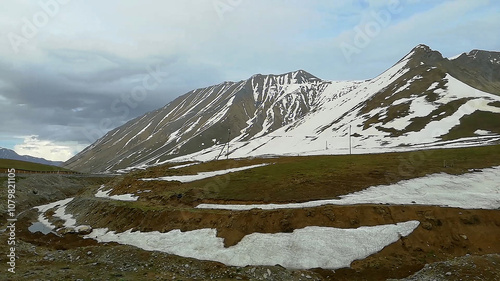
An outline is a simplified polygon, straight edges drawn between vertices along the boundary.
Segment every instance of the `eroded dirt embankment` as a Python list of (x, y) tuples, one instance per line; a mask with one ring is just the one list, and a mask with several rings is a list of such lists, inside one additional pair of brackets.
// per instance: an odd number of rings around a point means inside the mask
[[(225, 247), (237, 244), (244, 236), (255, 232), (264, 233), (290, 232), (308, 226), (323, 226), (343, 228), (355, 228), (361, 226), (370, 226), (395, 223), (417, 219), (421, 224), (412, 234), (387, 247), (382, 251), (363, 260), (354, 262), (351, 268), (337, 271), (337, 277), (352, 278), (358, 271), (378, 273), (387, 272), (387, 277), (402, 278), (420, 269), (427, 263), (467, 254), (500, 253), (500, 244), (494, 241), (500, 241), (500, 217), (497, 210), (468, 210), (430, 206), (403, 206), (373, 205), (339, 206), (324, 206), (315, 208), (301, 209), (233, 211), (186, 209), (182, 210), (165, 208), (157, 209), (137, 206), (131, 207), (121, 202), (83, 198), (77, 198), (68, 206), (67, 211), (74, 214), (79, 224), (89, 224), (96, 228), (104, 227), (120, 232), (130, 229), (144, 231), (158, 231), (165, 232), (175, 229), (186, 231), (204, 228), (217, 228), (219, 237), (225, 238)], [(330, 276), (332, 271), (327, 271)]]
[[(87, 188), (109, 182), (110, 178), (103, 176), (81, 175), (68, 175), (46, 174), (19, 174), (16, 178), (15, 200), (16, 204), (16, 214), (19, 214), (35, 206), (45, 204), (74, 196)], [(2, 203), (0, 206), (0, 220), (2, 224), (6, 221), (6, 200), (7, 192), (6, 183), (0, 183), (3, 187), (0, 190), (0, 199)], [(3, 227), (0, 224), (0, 229)]]

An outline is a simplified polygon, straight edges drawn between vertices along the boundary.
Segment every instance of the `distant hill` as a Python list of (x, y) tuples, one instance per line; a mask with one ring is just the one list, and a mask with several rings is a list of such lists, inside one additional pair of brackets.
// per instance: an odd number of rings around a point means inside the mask
[(27, 172), (55, 173), (56, 172), (68, 174), (68, 173), (72, 174), (76, 172), (61, 167), (43, 164), (19, 160), (5, 159), (0, 159), (0, 173), (7, 173), (7, 170), (13, 168), (15, 169), (17, 173), (22, 173), (22, 171)]
[(26, 155), (20, 155), (15, 152), (15, 151), (8, 149), (4, 148), (0, 148), (0, 159), (5, 159), (18, 160), (36, 163), (45, 165), (56, 166), (60, 166), (64, 163), (61, 161), (53, 161), (47, 160), (43, 158), (34, 157)]

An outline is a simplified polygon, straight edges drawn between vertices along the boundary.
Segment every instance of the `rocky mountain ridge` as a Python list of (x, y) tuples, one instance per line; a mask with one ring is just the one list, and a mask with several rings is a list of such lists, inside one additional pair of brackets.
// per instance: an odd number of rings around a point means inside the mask
[(60, 166), (64, 163), (61, 161), (52, 161), (42, 158), (34, 157), (27, 155), (20, 155), (18, 154), (13, 150), (5, 148), (0, 148), (0, 159), (5, 159), (18, 160), (36, 163), (55, 166)]
[(85, 172), (107, 172), (160, 163), (165, 161), (210, 160), (221, 156), (233, 158), (273, 155), (322, 154), (367, 153), (437, 146), (462, 146), (498, 142), (500, 138), (500, 74), (500, 53), (475, 50), (452, 59), (445, 58), (438, 52), (424, 45), (419, 45), (389, 69), (375, 78), (363, 81), (328, 81), (320, 79), (303, 70), (277, 75), (255, 75), (248, 79), (237, 82), (229, 82), (191, 91), (159, 109), (145, 114), (109, 132), (99, 140), (65, 163), (65, 167)]

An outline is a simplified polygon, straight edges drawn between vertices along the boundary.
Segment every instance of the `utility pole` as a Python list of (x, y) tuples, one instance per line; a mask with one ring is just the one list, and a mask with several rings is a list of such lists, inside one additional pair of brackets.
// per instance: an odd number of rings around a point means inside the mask
[(352, 154), (351, 141), (351, 125), (349, 125), (349, 154)]
[(231, 134), (230, 129), (228, 129), (228, 137), (227, 146), (227, 150), (226, 159), (228, 159), (229, 151), (230, 134), (230, 132)]

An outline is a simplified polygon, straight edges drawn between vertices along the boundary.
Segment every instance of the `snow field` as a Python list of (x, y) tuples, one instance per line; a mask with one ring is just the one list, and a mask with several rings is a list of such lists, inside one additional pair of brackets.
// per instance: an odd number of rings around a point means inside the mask
[(287, 268), (302, 269), (319, 267), (329, 269), (348, 267), (352, 261), (365, 258), (381, 250), (385, 247), (412, 233), (419, 225), (419, 221), (409, 221), (396, 224), (367, 227), (360, 227), (356, 229), (343, 229), (327, 227), (308, 227), (301, 229), (297, 229), (292, 233), (282, 233), (270, 234), (254, 233), (246, 236), (236, 245), (225, 249), (222, 238), (216, 237), (217, 229), (202, 229), (185, 232), (176, 229), (166, 233), (155, 232), (133, 232), (129, 230), (122, 233), (118, 233), (104, 229), (96, 229), (85, 237), (94, 239), (100, 242), (113, 242), (135, 246), (148, 251), (160, 251), (172, 254), (204, 260), (218, 261), (228, 265), (236, 266), (259, 265), (274, 265), (279, 264)]

